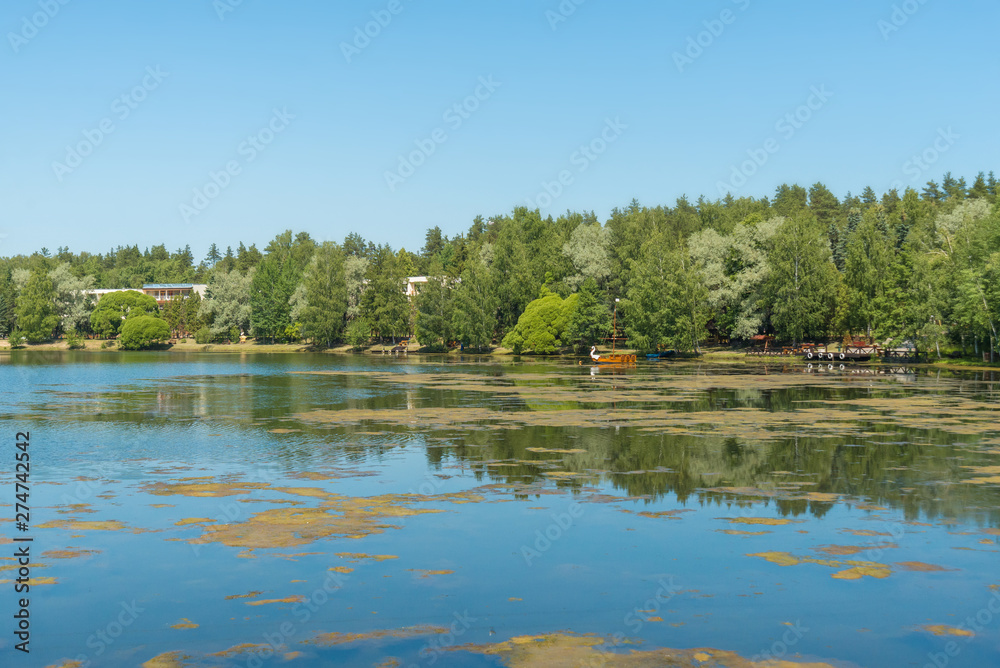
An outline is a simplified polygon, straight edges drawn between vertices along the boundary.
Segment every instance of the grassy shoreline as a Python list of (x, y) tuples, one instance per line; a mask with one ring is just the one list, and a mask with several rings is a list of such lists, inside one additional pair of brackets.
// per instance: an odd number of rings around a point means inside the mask
[[(186, 341), (161, 348), (156, 352), (241, 353), (271, 353), (280, 354), (303, 353), (358, 355), (378, 355), (389, 354), (390, 346), (375, 345), (356, 352), (348, 345), (320, 349), (307, 344), (267, 344), (252, 342), (229, 344), (200, 344)], [(770, 357), (748, 356), (744, 352), (728, 349), (707, 349), (699, 356), (679, 359), (699, 359), (706, 361), (755, 365), (802, 361), (796, 356), (782, 356)], [(955, 368), (969, 370), (1000, 370), (1000, 362), (991, 363), (965, 358), (944, 358), (926, 363), (908, 363), (902, 366), (917, 368)], [(64, 341), (28, 345), (13, 352), (7, 340), (0, 339), (0, 354), (15, 352), (69, 352), (68, 344)], [(497, 347), (488, 352), (463, 351), (454, 350), (448, 353), (435, 353), (414, 351), (409, 354), (454, 356), (461, 355), (481, 355), (503, 358), (515, 356), (512, 350)], [(120, 352), (116, 346), (101, 348), (105, 341), (97, 340), (84, 340), (85, 347), (77, 350), (97, 353)], [(525, 358), (538, 360), (553, 359), (586, 360), (586, 354), (563, 353), (555, 355), (520, 355)], [(872, 361), (861, 365), (882, 365), (884, 362)], [(635, 350), (623, 350), (617, 352), (635, 354)]]

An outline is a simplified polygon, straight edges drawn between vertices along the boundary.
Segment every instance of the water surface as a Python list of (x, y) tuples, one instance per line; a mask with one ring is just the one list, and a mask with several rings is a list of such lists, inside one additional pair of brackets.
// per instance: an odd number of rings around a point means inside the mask
[[(1000, 430), (997, 374), (892, 368), (661, 362), (618, 373), (565, 362), (304, 355), (14, 353), (0, 358), (0, 406), (6, 443), (26, 429), (32, 434), (32, 650), (29, 662), (15, 652), (9, 628), (0, 637), (0, 651), (16, 665), (171, 666), (543, 666), (560, 656), (572, 665), (750, 666), (771, 658), (836, 666), (994, 666), (1000, 659)], [(13, 553), (13, 484), (5, 485), (3, 551)], [(7, 582), (3, 617), (9, 620), (17, 601)]]

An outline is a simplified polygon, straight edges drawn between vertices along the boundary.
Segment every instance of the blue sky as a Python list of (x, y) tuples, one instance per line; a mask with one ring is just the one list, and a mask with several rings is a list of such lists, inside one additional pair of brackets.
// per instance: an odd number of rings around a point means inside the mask
[[(0, 255), (26, 254), (44, 247), (103, 252), (118, 244), (190, 246), (199, 260), (210, 245), (264, 244), (287, 227), (339, 242), (351, 230), (379, 243), (419, 250), (426, 229), (438, 224), (449, 236), (465, 230), (476, 215), (491, 217), (528, 203), (553, 216), (571, 210), (594, 210), (601, 220), (634, 198), (647, 205), (672, 204), (679, 195), (717, 197), (723, 184), (738, 195), (769, 196), (780, 183), (826, 183), (838, 196), (870, 185), (880, 192), (894, 185), (921, 187), (947, 170), (971, 180), (979, 170), (1000, 169), (997, 120), (999, 52), (993, 45), (1000, 9), (996, 1), (791, 3), (756, 0), (611, 2), (607, 0), (372, 0), (356, 1), (177, 0), (166, 2), (55, 0), (4, 0), (0, 9)], [(931, 164), (911, 162), (922, 154)]]

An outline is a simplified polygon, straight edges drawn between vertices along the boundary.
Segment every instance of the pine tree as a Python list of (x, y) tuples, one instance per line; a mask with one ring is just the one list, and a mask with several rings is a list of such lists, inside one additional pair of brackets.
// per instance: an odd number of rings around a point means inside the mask
[(823, 184), (818, 182), (809, 189), (809, 209), (819, 222), (826, 227), (836, 223), (840, 216), (840, 203), (830, 190)]
[(842, 272), (845, 270), (848, 246), (854, 233), (863, 218), (859, 208), (854, 208), (849, 211), (847, 225), (844, 233), (840, 235), (837, 247), (833, 249), (833, 254), (835, 266)]
[(966, 199), (966, 185), (964, 177), (957, 180), (952, 176), (951, 172), (947, 172), (943, 177), (942, 184), (942, 188), (945, 194), (945, 199), (960, 201)]
[(227, 246), (226, 254), (220, 261), (220, 262), (213, 267), (213, 270), (217, 272), (228, 273), (236, 268), (236, 259), (231, 246)]
[(936, 203), (940, 202), (944, 199), (944, 195), (935, 181), (932, 180), (927, 182), (922, 195), (924, 200), (932, 203)]
[(251, 269), (257, 267), (263, 256), (253, 243), (248, 249), (240, 242), (236, 258), (236, 265), (238, 270), (245, 274)]
[(259, 264), (252, 280), (250, 304), (251, 308), (251, 330), (255, 337), (268, 339), (273, 342), (276, 338), (283, 335), (286, 328), (291, 325), (290, 312), (291, 308), (289, 303), (301, 277), (301, 269), (297, 264), (293, 251), (292, 236), (290, 231), (286, 231), (275, 238), (267, 247), (268, 251)]
[(893, 188), (884, 194), (881, 201), (881, 204), (884, 208), (888, 216), (894, 215), (901, 201), (899, 193), (897, 189)]
[[(206, 261), (209, 266), (214, 267), (222, 258), (219, 250), (217, 245), (213, 242), (210, 246), (208, 253), (206, 257)], [(231, 254), (231, 248), (230, 251)]]
[(777, 215), (789, 217), (796, 214), (807, 208), (807, 192), (803, 187), (796, 185), (791, 185), (783, 184), (777, 187), (772, 207)]
[(969, 198), (984, 199), (988, 197), (990, 193), (989, 189), (987, 185), (984, 173), (981, 170), (977, 175), (972, 187), (969, 192)]

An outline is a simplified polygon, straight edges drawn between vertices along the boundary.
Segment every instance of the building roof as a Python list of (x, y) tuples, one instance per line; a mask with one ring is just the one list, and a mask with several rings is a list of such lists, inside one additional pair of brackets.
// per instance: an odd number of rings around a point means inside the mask
[(144, 284), (141, 289), (193, 289), (195, 286), (195, 284)]

